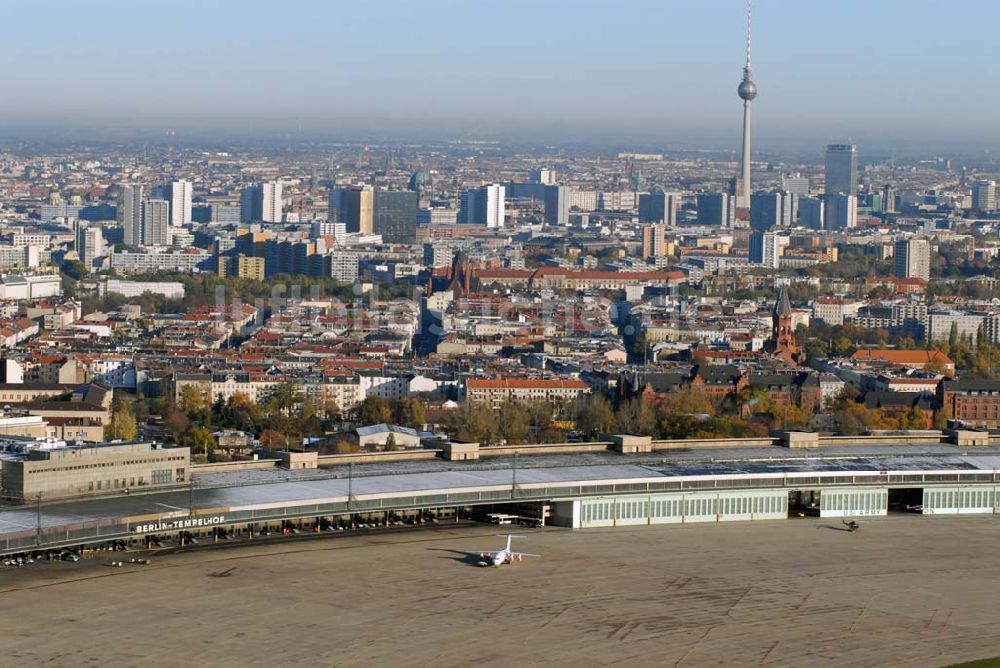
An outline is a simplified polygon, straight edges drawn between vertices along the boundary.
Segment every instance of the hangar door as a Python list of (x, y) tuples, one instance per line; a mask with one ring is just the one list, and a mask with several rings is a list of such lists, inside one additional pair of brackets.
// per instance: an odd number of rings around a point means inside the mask
[(888, 496), (887, 488), (838, 488), (822, 490), (820, 496), (820, 517), (845, 517), (878, 516), (887, 514)]
[(981, 487), (928, 487), (923, 490), (923, 514), (993, 514), (997, 496), (993, 487)]

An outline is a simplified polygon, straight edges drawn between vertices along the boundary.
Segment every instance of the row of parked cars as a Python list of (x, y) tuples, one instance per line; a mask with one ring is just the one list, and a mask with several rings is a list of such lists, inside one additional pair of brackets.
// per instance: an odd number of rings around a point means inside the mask
[(4, 567), (21, 567), (35, 563), (37, 561), (62, 561), (75, 562), (80, 560), (80, 555), (76, 551), (68, 549), (63, 549), (59, 550), (47, 550), (36, 552), (13, 555), (4, 557), (1, 562)]

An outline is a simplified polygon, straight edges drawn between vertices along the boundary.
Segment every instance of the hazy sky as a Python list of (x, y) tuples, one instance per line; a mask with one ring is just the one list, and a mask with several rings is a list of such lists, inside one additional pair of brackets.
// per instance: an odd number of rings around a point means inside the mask
[[(0, 99), (0, 120), (11, 133), (26, 127), (175, 127), (182, 131), (222, 127), (235, 132), (278, 128), (311, 132), (525, 138), (557, 141), (620, 136), (623, 142), (730, 143), (738, 134), (740, 102), (736, 95), (744, 53), (745, 4), (739, 0), (404, 0), (305, 1), (211, 0), (0, 0), (4, 91)], [(1000, 23), (1000, 1), (980, 0), (756, 0), (754, 10), (753, 67), (760, 94), (754, 104), (755, 138), (761, 142), (858, 140), (913, 143), (925, 136), (934, 143), (1000, 137), (997, 28)]]

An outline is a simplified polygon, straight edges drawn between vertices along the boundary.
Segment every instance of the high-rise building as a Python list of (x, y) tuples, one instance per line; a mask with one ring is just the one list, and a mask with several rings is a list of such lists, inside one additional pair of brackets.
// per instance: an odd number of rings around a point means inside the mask
[(810, 182), (808, 177), (801, 176), (801, 174), (797, 173), (782, 176), (782, 189), (788, 192), (796, 195), (800, 197), (808, 197), (810, 189)]
[(142, 225), (141, 244), (147, 246), (166, 246), (170, 245), (169, 230), (169, 203), (166, 199), (152, 198), (147, 198), (142, 201)]
[(830, 195), (837, 194), (856, 195), (858, 187), (857, 164), (857, 146), (850, 144), (832, 144), (827, 146), (825, 158), (825, 182), (824, 193)]
[(662, 223), (656, 223), (643, 226), (642, 231), (642, 259), (647, 260), (661, 257), (666, 254), (667, 247), (666, 236), (666, 225)]
[(639, 220), (643, 223), (664, 223), (669, 227), (676, 226), (677, 211), (681, 204), (681, 195), (677, 193), (668, 193), (661, 191), (654, 191), (647, 194), (639, 194)]
[(83, 223), (75, 225), (75, 247), (79, 257), (80, 262), (90, 267), (94, 265), (96, 259), (106, 255), (106, 248), (101, 227), (89, 226)]
[(249, 257), (241, 254), (237, 257), (236, 268), (236, 275), (241, 278), (252, 280), (263, 281), (266, 275), (265, 268), (265, 258), (261, 257)]
[(750, 33), (751, 21), (750, 5), (748, 1), (746, 48), (746, 59), (743, 71), (743, 78), (738, 87), (738, 95), (743, 101), (743, 125), (742, 138), (741, 169), (738, 176), (736, 192), (736, 208), (746, 208), (750, 206), (751, 181), (750, 158), (750, 112), (751, 102), (757, 95), (758, 89), (751, 79), (751, 64), (750, 51), (751, 37)]
[(816, 230), (820, 230), (824, 229), (825, 219), (825, 205), (824, 198), (820, 197), (804, 197), (799, 200), (798, 212), (799, 216), (799, 224), (804, 227)]
[(785, 248), (790, 244), (790, 237), (772, 232), (755, 232), (750, 235), (749, 246), (749, 261), (773, 268), (778, 268)]
[(882, 213), (894, 213), (896, 210), (896, 193), (890, 184), (886, 184), (883, 188), (882, 193)]
[(258, 186), (249, 186), (242, 190), (240, 196), (240, 222), (245, 223), (260, 222), (262, 209), (262, 189)]
[(383, 242), (390, 243), (414, 243), (416, 236), (416, 223), (418, 203), (418, 194), (413, 191), (398, 191), (376, 190), (373, 196), (373, 234), (381, 234)]
[(124, 244), (128, 246), (135, 246), (142, 243), (142, 213), (143, 185), (122, 185), (117, 200), (118, 222), (123, 228)]
[(283, 187), (281, 181), (270, 181), (262, 184), (262, 201), (261, 220), (265, 222), (282, 222), (283, 195)]
[(248, 187), (241, 192), (240, 207), (240, 217), (242, 223), (259, 222), (282, 222), (282, 183), (278, 181), (269, 181), (261, 184)]
[(972, 187), (972, 209), (980, 211), (993, 211), (997, 209), (997, 187), (994, 181), (981, 180), (975, 182)]
[(210, 207), (210, 218), (212, 223), (241, 223), (241, 212), (240, 207), (235, 206), (212, 204)]
[(735, 197), (724, 193), (704, 193), (697, 195), (697, 223), (701, 225), (717, 226), (727, 228), (732, 228), (735, 218)]
[(346, 224), (341, 222), (315, 221), (311, 225), (311, 231), (310, 238), (315, 239), (322, 237), (332, 237), (336, 246), (342, 246), (346, 243), (347, 233)]
[(347, 233), (373, 234), (373, 226), (374, 189), (370, 186), (357, 185), (344, 188), (336, 188), (329, 193), (328, 216), (330, 221), (346, 223)]
[(544, 217), (546, 224), (556, 226), (565, 226), (569, 224), (569, 210), (568, 193), (569, 189), (565, 186), (553, 185), (545, 186), (544, 197)]
[(824, 197), (825, 210), (824, 229), (829, 230), (842, 230), (857, 227), (857, 199), (854, 195), (838, 194), (831, 194)]
[(930, 277), (930, 242), (924, 238), (911, 238), (897, 241), (895, 245), (895, 273), (898, 278), (919, 278), (927, 281)]
[(188, 224), (192, 222), (192, 186), (190, 182), (183, 180), (179, 180), (170, 183), (170, 222), (172, 226), (179, 227)]
[(545, 185), (556, 185), (556, 170), (549, 168), (539, 168), (531, 170), (530, 179), (533, 183)]
[(469, 190), (463, 193), (461, 208), (459, 212), (458, 221), (463, 224), (476, 225), (483, 225), (489, 228), (496, 228), (503, 227), (505, 215), (505, 186), (493, 184)]
[(755, 230), (764, 232), (776, 227), (790, 227), (797, 218), (798, 206), (798, 196), (791, 193), (777, 191), (765, 192), (761, 191), (753, 194), (751, 198), (751, 227)]

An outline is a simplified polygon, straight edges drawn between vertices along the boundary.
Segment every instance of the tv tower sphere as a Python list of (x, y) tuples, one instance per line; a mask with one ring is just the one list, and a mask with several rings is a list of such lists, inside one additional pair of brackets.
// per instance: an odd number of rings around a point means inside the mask
[(757, 94), (757, 87), (749, 78), (745, 78), (738, 86), (738, 96), (744, 100), (749, 101), (755, 98)]

